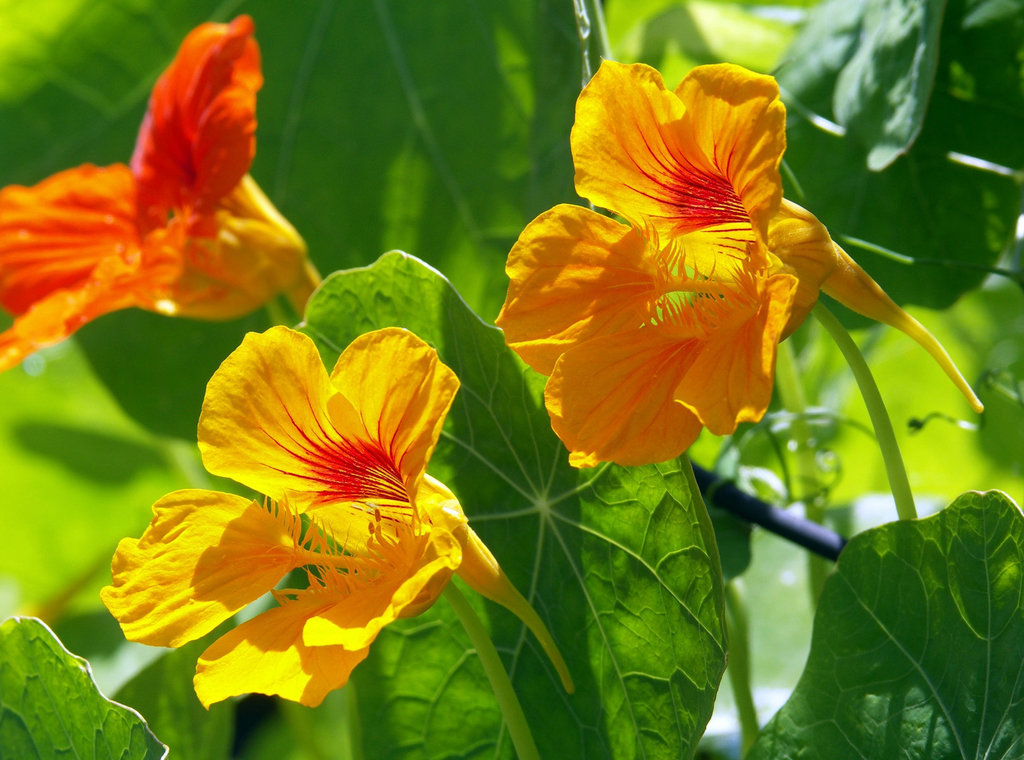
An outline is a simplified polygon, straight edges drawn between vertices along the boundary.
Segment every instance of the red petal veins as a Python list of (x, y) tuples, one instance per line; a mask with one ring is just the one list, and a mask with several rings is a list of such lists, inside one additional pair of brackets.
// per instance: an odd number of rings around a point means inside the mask
[(682, 234), (712, 227), (721, 228), (729, 225), (734, 232), (749, 232), (751, 228), (750, 217), (732, 183), (723, 175), (709, 172), (694, 165), (686, 155), (659, 155), (653, 148), (638, 123), (637, 133), (643, 141), (651, 158), (661, 171), (657, 173), (652, 172), (630, 155), (635, 168), (648, 179), (663, 188), (665, 194), (656, 196), (640, 189), (631, 187), (635, 191), (646, 197), (669, 207), (673, 212), (662, 217), (675, 223), (675, 233)]
[(261, 431), (280, 448), (294, 458), (297, 466), (291, 471), (276, 467), (271, 469), (308, 481), (316, 492), (313, 503), (316, 507), (335, 502), (365, 501), (370, 502), (386, 502), (381, 507), (395, 507), (394, 501), (409, 508), (409, 495), (397, 463), (378, 445), (363, 441), (351, 441), (334, 430), (325, 428), (314, 411), (310, 400), (311, 418), (317, 420), (317, 426), (313, 428), (298, 424), (287, 406), (282, 402), (294, 432), (285, 439), (261, 427)]

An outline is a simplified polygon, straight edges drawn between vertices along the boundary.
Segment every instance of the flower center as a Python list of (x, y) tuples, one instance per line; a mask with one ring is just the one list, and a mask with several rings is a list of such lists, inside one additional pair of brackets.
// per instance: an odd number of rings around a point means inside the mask
[(742, 247), (753, 240), (753, 230), (749, 215), (732, 183), (723, 173), (695, 165), (687, 156), (669, 149), (662, 155), (652, 151), (653, 166), (640, 169), (646, 177), (661, 187), (660, 197), (652, 198), (667, 207), (664, 218), (673, 224), (673, 232), (680, 235), (714, 228), (716, 234), (725, 236), (723, 242), (728, 243), (730, 239)]
[(660, 253), (655, 295), (651, 303), (648, 324), (654, 327), (663, 326), (678, 332), (680, 336), (704, 338), (714, 331), (734, 322), (744, 320), (757, 306), (757, 285), (755, 275), (745, 268), (730, 272), (727, 279), (720, 278), (713, 272), (707, 275), (701, 273), (694, 264), (688, 262), (678, 244), (672, 244)]

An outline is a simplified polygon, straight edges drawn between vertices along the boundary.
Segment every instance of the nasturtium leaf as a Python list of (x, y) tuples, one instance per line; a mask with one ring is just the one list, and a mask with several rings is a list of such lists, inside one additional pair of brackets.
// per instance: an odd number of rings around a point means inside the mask
[(927, 519), (886, 524), (855, 536), (844, 550), (819, 599), (808, 663), (793, 695), (762, 732), (750, 756), (751, 760), (797, 758), (917, 758), (930, 760), (1020, 757), (1024, 720), (1024, 514), (1004, 493), (964, 493), (943, 511)]
[(81, 760), (159, 760), (167, 756), (167, 748), (158, 741), (139, 714), (104, 697), (98, 690), (91, 676), (87, 662), (67, 651), (42, 622), (36, 619), (14, 617), (0, 623), (0, 757), (15, 760), (48, 760), (65, 757)]
[(740, 519), (713, 504), (708, 504), (708, 510), (714, 529), (724, 579), (728, 581), (743, 574), (751, 563), (751, 524)]
[(883, 170), (908, 149), (920, 131), (934, 83), (939, 51), (938, 43), (946, 0), (868, 0), (861, 23), (859, 45), (839, 75), (833, 97), (836, 118), (867, 148), (867, 166), (874, 171)]
[[(356, 335), (391, 324), (408, 328), (437, 348), (442, 360), (456, 372), (462, 383), (429, 470), (454, 490), (476, 530), (549, 627), (576, 681), (576, 694), (567, 695), (533, 637), (506, 610), (469, 595), (490, 628), (544, 757), (690, 757), (708, 720), (724, 665), (723, 588), (712, 528), (685, 461), (638, 468), (603, 467), (579, 471), (567, 466), (568, 455), (552, 432), (541, 395), (544, 379), (526, 368), (505, 345), (500, 331), (478, 319), (441, 275), (408, 255), (392, 252), (369, 268), (333, 274), (308, 304), (305, 329), (319, 343), (328, 364)], [(365, 749), (370, 757), (511, 757), (513, 751), (482, 669), (446, 603), (438, 603), (425, 615), (388, 628), (355, 673)]]
[[(833, 110), (842, 70), (857, 53), (865, 3), (825, 0), (814, 13), (777, 72), (788, 109), (786, 164), (798, 184), (786, 187), (786, 194), (821, 218), (835, 239), (899, 302), (944, 309), (963, 293), (977, 286), (1013, 237), (1021, 192), (1013, 178), (972, 165), (983, 162), (1012, 169), (1024, 166), (1024, 143), (1018, 138), (1024, 126), (1024, 92), (1016, 61), (1024, 50), (1024, 17), (967, 26), (963, 1), (949, 1), (944, 14), (934, 88), (921, 131), (911, 149), (882, 172), (865, 172), (868, 150), (851, 130), (843, 134)], [(882, 249), (916, 260), (915, 265), (878, 251)]]
[(173, 751), (174, 755), (191, 760), (223, 760), (228, 756), (232, 741), (234, 713), (232, 703), (213, 704), (208, 711), (201, 705), (194, 691), (193, 678), (197, 660), (214, 637), (209, 636), (197, 642), (166, 652), (139, 672), (116, 692), (115, 698), (145, 715), (150, 727)]

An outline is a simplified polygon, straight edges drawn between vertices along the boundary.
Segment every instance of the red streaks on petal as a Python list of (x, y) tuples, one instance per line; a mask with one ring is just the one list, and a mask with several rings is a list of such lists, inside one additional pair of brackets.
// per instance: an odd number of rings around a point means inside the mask
[(747, 239), (752, 228), (749, 215), (734, 187), (724, 174), (710, 171), (697, 166), (685, 155), (677, 155), (668, 145), (660, 156), (638, 124), (637, 130), (652, 161), (642, 164), (631, 157), (636, 169), (648, 180), (658, 186), (661, 192), (655, 194), (639, 188), (630, 188), (640, 194), (668, 208), (668, 212), (661, 217), (673, 223), (675, 233), (681, 234), (714, 227), (717, 231), (737, 233)]
[(293, 458), (295, 465), (293, 469), (273, 468), (277, 471), (305, 481), (309, 484), (309, 491), (314, 492), (313, 505), (318, 506), (338, 502), (368, 502), (366, 511), (383, 510), (387, 519), (387, 512), (394, 510), (406, 512), (411, 508), (409, 495), (398, 464), (378, 443), (349, 438), (323, 423), (308, 396), (309, 418), (317, 421), (315, 427), (299, 424), (289, 409), (282, 403), (291, 424), (291, 430), (279, 429), (273, 433), (264, 427), (259, 428), (274, 444)]

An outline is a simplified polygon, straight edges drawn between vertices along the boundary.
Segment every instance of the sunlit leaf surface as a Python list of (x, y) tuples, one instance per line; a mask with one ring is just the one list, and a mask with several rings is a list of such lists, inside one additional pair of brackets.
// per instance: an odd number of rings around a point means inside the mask
[(908, 3), (897, 0), (866, 0), (859, 27), (859, 42), (853, 55), (840, 72), (833, 97), (834, 109), (839, 123), (851, 130), (868, 150), (867, 165), (873, 171), (883, 170), (907, 150), (920, 131), (934, 84), (939, 52), (938, 43), (946, 1), (942, 0)]
[(819, 757), (838, 760), (869, 757), (944, 758), (1020, 757), (1024, 715), (1024, 609), (1020, 603), (1024, 592), (1024, 513), (1000, 492), (966, 493), (937, 516), (919, 521), (893, 523), (860, 534), (847, 546), (820, 599), (807, 667), (792, 697), (765, 729), (752, 754), (752, 760)]
[(98, 691), (85, 661), (69, 653), (44, 624), (32, 618), (9, 618), (0, 625), (0, 757), (21, 760), (50, 760), (61, 756), (83, 760), (160, 760), (167, 756), (167, 749), (153, 735), (139, 714), (107, 699)]

